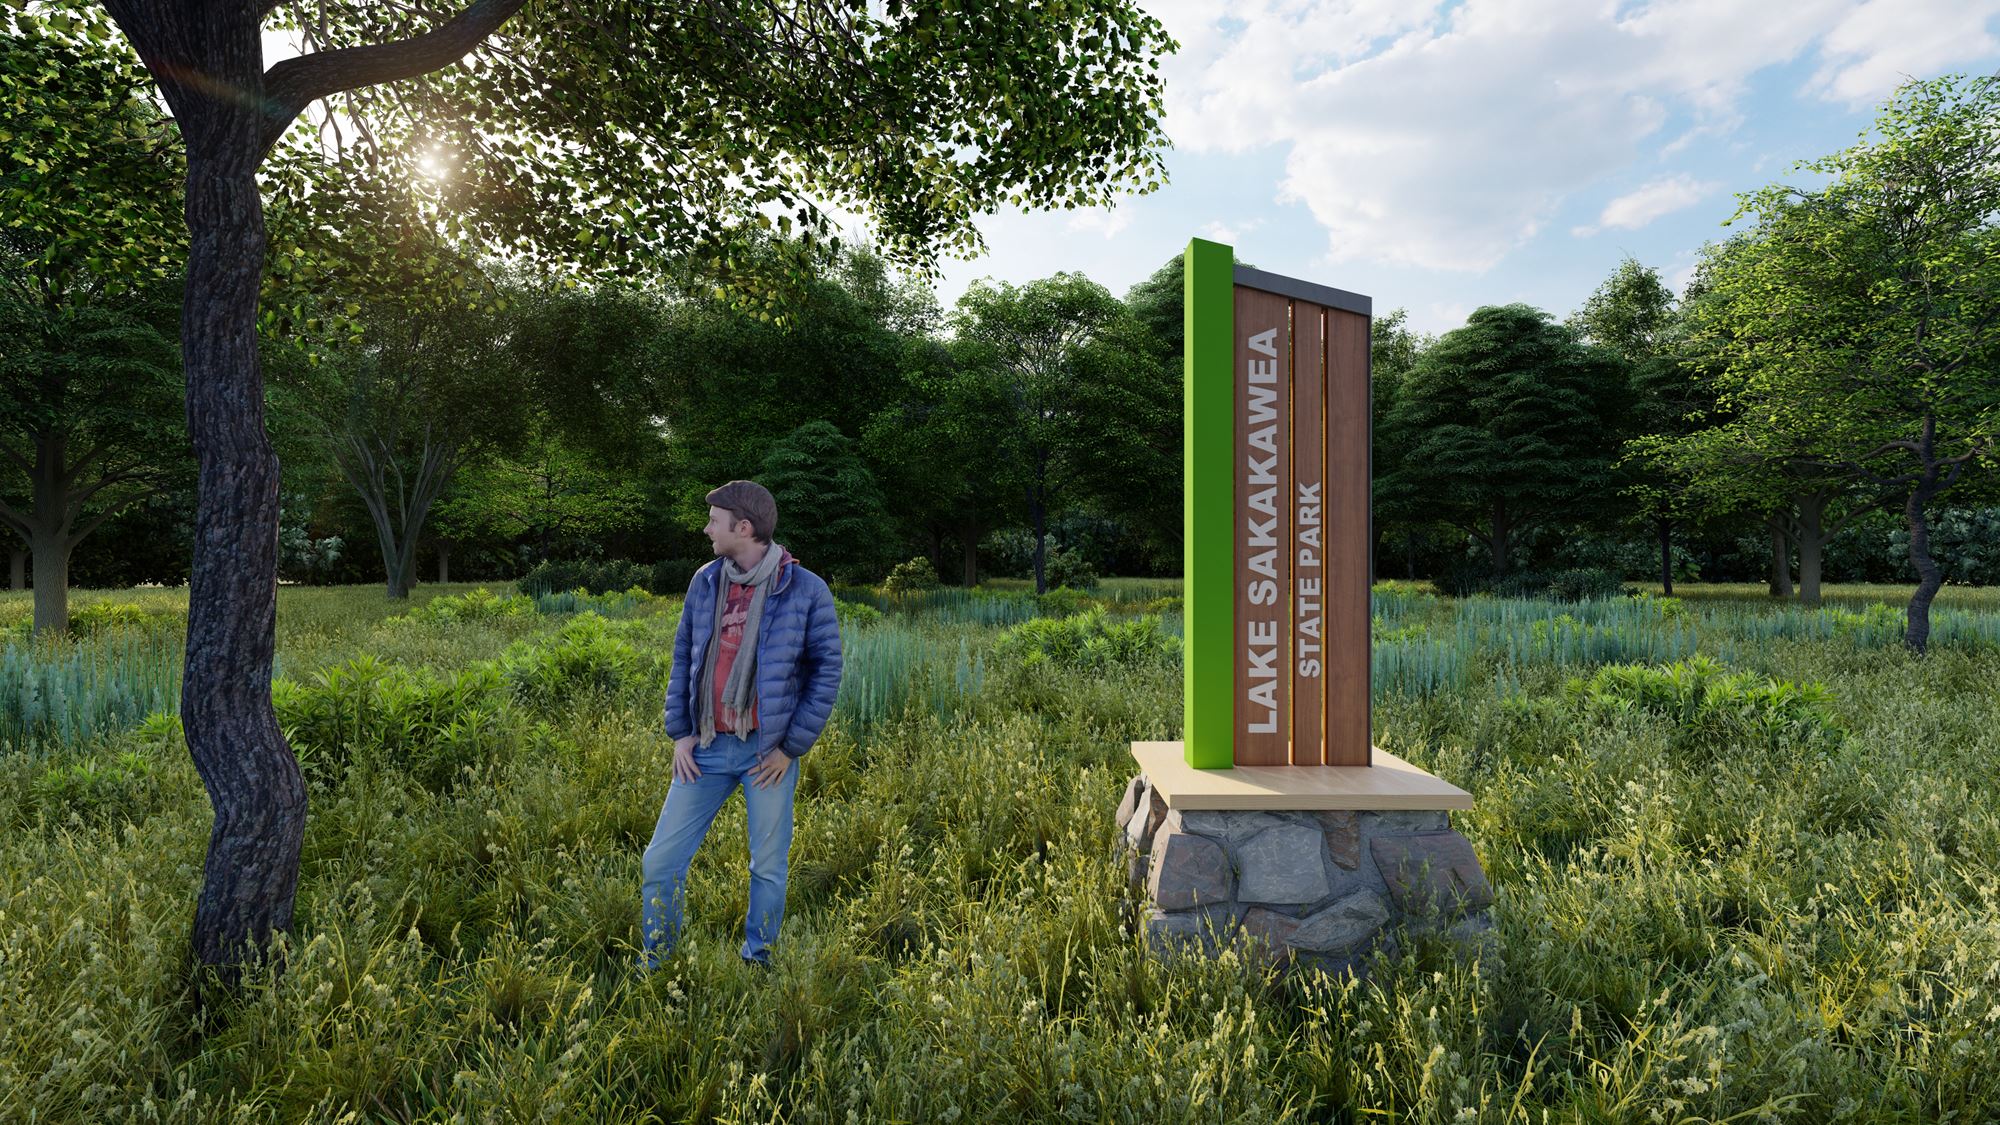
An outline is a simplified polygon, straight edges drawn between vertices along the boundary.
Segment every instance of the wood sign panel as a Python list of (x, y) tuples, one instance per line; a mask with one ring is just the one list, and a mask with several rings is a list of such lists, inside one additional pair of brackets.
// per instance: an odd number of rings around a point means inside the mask
[(1197, 769), (1243, 765), (1369, 765), (1370, 471), (1369, 298), (1234, 265), (1229, 248), (1196, 239), (1186, 258), (1186, 756)]
[(1235, 506), (1241, 517), (1235, 537), (1237, 636), (1237, 738), (1233, 760), (1239, 764), (1273, 765), (1290, 763), (1290, 561), (1291, 361), (1290, 304), (1284, 297), (1239, 287), (1235, 290), (1236, 424)]

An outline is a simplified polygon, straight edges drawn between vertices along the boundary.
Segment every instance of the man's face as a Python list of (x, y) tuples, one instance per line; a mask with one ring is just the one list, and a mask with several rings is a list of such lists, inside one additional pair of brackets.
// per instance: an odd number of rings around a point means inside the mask
[(729, 510), (711, 505), (709, 509), (709, 518), (703, 532), (710, 538), (716, 555), (733, 554), (750, 544), (755, 539), (748, 520), (735, 520)]

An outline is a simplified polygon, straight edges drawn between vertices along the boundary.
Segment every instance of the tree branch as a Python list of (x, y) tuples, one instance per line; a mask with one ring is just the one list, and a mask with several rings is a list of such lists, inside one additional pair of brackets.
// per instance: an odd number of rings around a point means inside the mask
[(25, 543), (31, 541), (31, 526), (27, 519), (4, 500), (0, 500), (0, 524), (4, 524), (19, 534)]
[(417, 76), (443, 68), (461, 59), (526, 4), (527, 0), (475, 0), (435, 30), (401, 41), (317, 52), (280, 61), (266, 72), (264, 86), (269, 109), (262, 140), (265, 152), (271, 148), (305, 107), (330, 94)]

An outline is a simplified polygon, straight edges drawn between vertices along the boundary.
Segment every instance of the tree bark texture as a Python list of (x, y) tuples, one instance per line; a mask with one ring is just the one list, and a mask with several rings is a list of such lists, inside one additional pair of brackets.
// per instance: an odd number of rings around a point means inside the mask
[(261, 26), (269, 5), (233, 0), (105, 0), (106, 7), (152, 74), (181, 133), (187, 154), (186, 216), (190, 239), (181, 334), (189, 430), (199, 465), (181, 715), (190, 752), (216, 812), (193, 924), (193, 952), (228, 983), (239, 978), (241, 961), (260, 955), (292, 919), (307, 797), (297, 763), (276, 722), (271, 696), (277, 578), (279, 466), (266, 431), (256, 329), (266, 244), (257, 171), (263, 157), (305, 106), (327, 94), (425, 73), (456, 61), (524, 5), (527, 0), (474, 0), (433, 29), (401, 41), (308, 54), (263, 70)]
[(291, 922), (307, 802), (299, 767), (277, 724), (271, 699), (277, 570), (279, 467), (266, 432), (255, 319), (266, 247), (257, 171), (265, 147), (260, 22), (254, 5), (112, 1), (107, 5), (152, 72), (173, 112), (187, 147), (186, 217), (191, 237), (181, 332), (188, 424), (199, 468), (181, 710), (190, 753), (215, 812), (193, 924), (193, 954), (233, 982), (243, 961), (260, 956)]

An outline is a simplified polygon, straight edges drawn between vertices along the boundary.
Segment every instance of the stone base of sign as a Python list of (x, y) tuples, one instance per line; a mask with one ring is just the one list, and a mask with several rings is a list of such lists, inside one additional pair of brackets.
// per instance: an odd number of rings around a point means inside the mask
[[(1116, 815), (1126, 843), (1129, 879), (1145, 904), (1141, 923), (1153, 948), (1163, 955), (1192, 950), (1212, 955), (1228, 945), (1285, 966), (1362, 971), (1370, 955), (1393, 950), (1397, 935), (1442, 934), (1490, 967), (1498, 952), (1490, 912), (1494, 893), (1468, 841), (1450, 828), (1447, 808), (1292, 807), (1218, 808), (1185, 807), (1184, 798), (1146, 772), (1131, 780)], [(1285, 773), (1326, 773), (1342, 767), (1288, 767)], [(1309, 786), (1325, 784), (1326, 778), (1303, 778)]]

